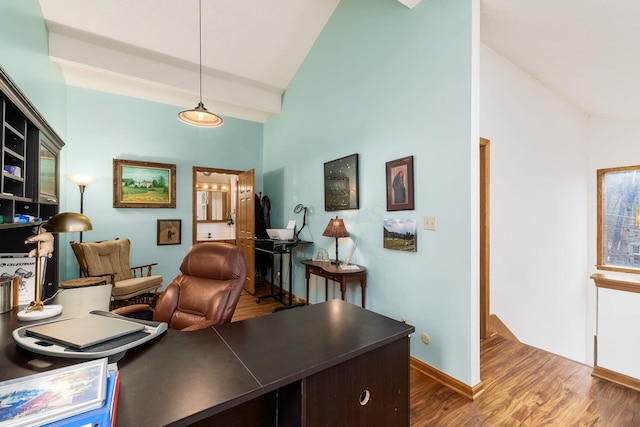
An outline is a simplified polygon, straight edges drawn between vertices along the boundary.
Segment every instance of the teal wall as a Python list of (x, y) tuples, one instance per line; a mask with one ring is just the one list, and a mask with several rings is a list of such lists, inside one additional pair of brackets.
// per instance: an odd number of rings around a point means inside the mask
[[(199, 166), (238, 170), (256, 169), (256, 188), (262, 189), (262, 124), (225, 117), (224, 127), (205, 129), (187, 125), (176, 119), (180, 108), (117, 95), (113, 95), (72, 87), (68, 87), (68, 134), (61, 167), (63, 190), (61, 196), (63, 210), (78, 211), (80, 202), (79, 189), (66, 178), (65, 174), (83, 174), (96, 176), (97, 180), (86, 189), (84, 199), (84, 212), (92, 221), (94, 230), (84, 233), (84, 240), (88, 241), (127, 237), (132, 240), (132, 263), (158, 262), (157, 272), (165, 277), (165, 286), (177, 273), (184, 254), (191, 244), (192, 224), (192, 166)], [(113, 158), (120, 159), (176, 164), (176, 209), (147, 209), (113, 208), (112, 198), (113, 190)], [(182, 245), (156, 246), (157, 219), (182, 219)], [(65, 241), (79, 236), (60, 235), (61, 249), (67, 256), (61, 257), (61, 278), (77, 277), (77, 264)]]
[[(85, 192), (84, 212), (92, 221), (94, 230), (84, 233), (84, 240), (98, 240), (125, 236), (132, 240), (132, 263), (159, 262), (154, 271), (163, 275), (165, 285), (177, 274), (180, 262), (191, 243), (191, 196), (192, 166), (199, 166), (241, 170), (256, 169), (256, 189), (262, 189), (262, 124), (225, 117), (224, 127), (213, 129), (201, 129), (181, 123), (176, 117), (181, 108), (120, 96), (112, 95), (66, 86), (59, 68), (48, 58), (48, 32), (37, 0), (0, 1), (0, 63), (66, 143), (61, 155), (61, 211), (79, 211), (79, 188), (66, 178), (65, 174), (89, 174), (98, 178)], [(177, 164), (177, 209), (113, 209), (112, 204), (112, 162), (113, 158)], [(60, 280), (78, 277), (78, 267), (67, 241), (79, 239), (77, 233), (59, 234)], [(182, 219), (182, 245), (156, 246), (157, 219)]]
[[(272, 222), (281, 227), (289, 219), (303, 220), (292, 212), (298, 202), (309, 206), (308, 228), (300, 236), (316, 244), (297, 257), (310, 256), (320, 247), (329, 247), (333, 240), (321, 235), (331, 216), (340, 215), (357, 246), (354, 261), (368, 268), (367, 308), (396, 319), (404, 316), (417, 328), (411, 339), (411, 352), (413, 356), (468, 384), (475, 380), (470, 355), (477, 350), (477, 326), (477, 319), (470, 319), (474, 303), (471, 279), (473, 272), (471, 229), (471, 200), (478, 187), (471, 188), (471, 159), (479, 139), (472, 137), (471, 108), (472, 5), (470, 0), (425, 0), (412, 10), (393, 0), (342, 0), (286, 92), (282, 114), (270, 117), (265, 125), (264, 187), (272, 202)], [(360, 209), (331, 212), (324, 211), (323, 163), (354, 153), (359, 153)], [(410, 155), (414, 156), (415, 180), (415, 211), (386, 212), (385, 162)], [(384, 249), (382, 245), (383, 220), (390, 218), (414, 218), (418, 224), (418, 253), (407, 253)], [(304, 270), (296, 264), (294, 294), (304, 295)], [(422, 231), (422, 218), (428, 215), (438, 217), (438, 231)], [(313, 303), (324, 299), (324, 281), (317, 280), (310, 293)], [(359, 304), (360, 292), (355, 285), (348, 291), (347, 299)], [(422, 332), (430, 334), (431, 344), (426, 346), (419, 341)]]
[[(62, 153), (61, 210), (79, 210), (79, 191), (63, 174), (88, 173), (98, 177), (85, 193), (85, 212), (94, 222), (94, 231), (85, 233), (85, 241), (121, 236), (133, 239), (134, 262), (157, 261), (166, 283), (174, 274), (191, 240), (191, 169), (193, 165), (238, 169), (256, 168), (257, 189), (271, 196), (273, 226), (282, 227), (288, 219), (302, 219), (292, 211), (298, 202), (309, 206), (308, 226), (301, 236), (316, 243), (296, 257), (309, 257), (320, 247), (329, 247), (331, 240), (321, 235), (330, 217), (337, 213), (324, 211), (323, 163), (358, 152), (360, 159), (360, 209), (337, 212), (358, 244), (354, 261), (368, 268), (367, 308), (394, 318), (404, 316), (417, 328), (411, 339), (412, 355), (469, 385), (477, 383), (477, 319), (472, 318), (478, 303), (472, 290), (474, 272), (473, 219), (475, 192), (472, 159), (476, 159), (477, 135), (472, 135), (472, 3), (478, 0), (424, 0), (412, 11), (394, 0), (342, 0), (285, 94), (283, 113), (259, 124), (226, 118), (222, 129), (204, 130), (181, 124), (175, 118), (179, 108), (65, 86), (59, 68), (47, 58), (47, 33), (37, 0), (0, 0), (0, 62), (67, 143)], [(177, 164), (177, 209), (112, 209), (112, 162), (113, 158), (171, 163)], [(415, 211), (386, 212), (385, 196), (385, 162), (413, 154), (415, 165)], [(403, 253), (382, 249), (382, 223), (385, 218), (415, 218), (418, 224), (418, 253)], [(183, 244), (179, 246), (156, 246), (156, 219), (183, 219)], [(66, 242), (75, 236), (61, 235), (61, 279), (75, 277), (77, 267)], [(438, 232), (421, 231), (422, 217), (430, 215), (438, 216)], [(304, 295), (304, 271), (295, 263), (295, 294)], [(313, 303), (324, 298), (317, 281), (312, 290)], [(425, 347), (418, 337), (425, 331), (433, 342)], [(349, 290), (348, 301), (359, 302), (359, 291)]]
[(66, 135), (66, 86), (61, 72), (57, 64), (50, 61), (48, 54), (48, 34), (38, 0), (0, 0), (0, 64), (59, 135), (64, 139)]

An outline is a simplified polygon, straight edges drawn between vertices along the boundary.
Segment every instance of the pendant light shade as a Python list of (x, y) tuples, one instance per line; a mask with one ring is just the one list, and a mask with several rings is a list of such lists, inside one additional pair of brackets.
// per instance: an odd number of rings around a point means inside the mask
[(220, 117), (208, 111), (205, 107), (202, 101), (202, 16), (201, 7), (202, 1), (199, 0), (199, 40), (200, 48), (199, 46), (200, 54), (199, 70), (200, 82), (200, 100), (197, 106), (192, 109), (183, 111), (178, 114), (178, 118), (185, 123), (196, 126), (203, 127), (220, 127), (223, 123), (223, 119)]
[(184, 122), (191, 125), (205, 127), (217, 127), (223, 125), (223, 119), (207, 110), (201, 101), (194, 109), (182, 111), (178, 115), (179, 119)]

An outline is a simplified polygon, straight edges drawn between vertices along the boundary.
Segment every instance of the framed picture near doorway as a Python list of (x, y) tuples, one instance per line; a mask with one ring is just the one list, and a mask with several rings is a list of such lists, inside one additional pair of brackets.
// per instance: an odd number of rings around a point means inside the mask
[(414, 208), (413, 156), (403, 157), (386, 163), (386, 182), (387, 204), (387, 211), (409, 210), (413, 210)]

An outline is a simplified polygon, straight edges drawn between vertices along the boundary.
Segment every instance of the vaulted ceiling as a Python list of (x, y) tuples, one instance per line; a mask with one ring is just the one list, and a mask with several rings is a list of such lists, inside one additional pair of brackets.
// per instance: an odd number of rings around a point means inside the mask
[[(481, 38), (483, 42), (587, 114), (600, 116), (640, 120), (640, 51), (637, 46), (640, 34), (640, 0), (481, 0)], [(197, 105), (200, 89), (198, 0), (39, 0), (50, 34), (50, 57), (59, 63), (67, 84), (189, 108)], [(282, 95), (340, 0), (202, 0), (202, 92), (205, 106), (218, 114), (264, 123), (268, 115), (280, 113)], [(429, 8), (430, 0), (424, 0), (415, 7)]]

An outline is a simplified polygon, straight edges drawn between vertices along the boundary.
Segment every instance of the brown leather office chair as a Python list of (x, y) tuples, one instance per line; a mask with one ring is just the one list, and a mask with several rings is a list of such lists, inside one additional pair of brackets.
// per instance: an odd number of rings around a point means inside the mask
[[(248, 270), (246, 258), (238, 247), (227, 243), (207, 243), (197, 243), (189, 249), (180, 266), (180, 272), (171, 282), (158, 299), (153, 314), (153, 321), (167, 322), (170, 328), (186, 331), (201, 329), (211, 326), (230, 322), (241, 294)], [(150, 309), (150, 306), (136, 305), (113, 310), (116, 314), (128, 315), (141, 309)]]

